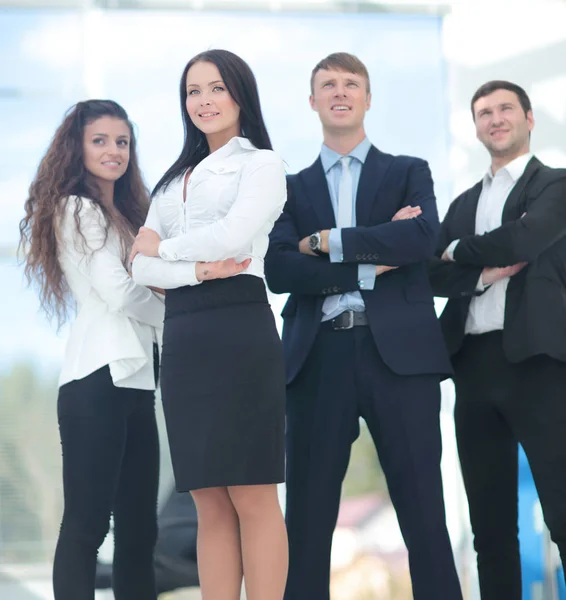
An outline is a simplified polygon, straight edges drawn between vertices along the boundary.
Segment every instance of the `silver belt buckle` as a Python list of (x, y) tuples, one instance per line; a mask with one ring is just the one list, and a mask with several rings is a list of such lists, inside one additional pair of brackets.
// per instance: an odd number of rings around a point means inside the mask
[(333, 329), (336, 330), (348, 330), (353, 328), (354, 326), (354, 311), (350, 310), (343, 312), (338, 318), (342, 318), (342, 315), (346, 314), (348, 316), (348, 320), (347, 324), (343, 326), (339, 326), (335, 324), (336, 319), (333, 319)]

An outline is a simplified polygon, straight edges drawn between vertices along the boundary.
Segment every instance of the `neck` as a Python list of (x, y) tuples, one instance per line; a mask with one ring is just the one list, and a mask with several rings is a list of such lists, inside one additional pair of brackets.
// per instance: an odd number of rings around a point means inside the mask
[(324, 143), (327, 147), (341, 155), (346, 155), (362, 142), (366, 136), (364, 129), (362, 127), (352, 131), (336, 130), (332, 131), (323, 128), (323, 135)]
[(511, 162), (517, 158), (526, 154), (530, 152), (530, 148), (528, 146), (523, 148), (519, 151), (500, 156), (492, 155), (492, 159), (491, 168), (492, 174), (495, 175), (497, 171), (506, 166)]
[(99, 180), (98, 185), (102, 195), (102, 202), (105, 207), (110, 211), (114, 209), (114, 181)]
[(228, 143), (233, 137), (237, 137), (241, 135), (240, 129), (232, 130), (234, 129), (230, 129), (207, 135), (206, 136), (207, 141), (209, 148), (211, 154)]

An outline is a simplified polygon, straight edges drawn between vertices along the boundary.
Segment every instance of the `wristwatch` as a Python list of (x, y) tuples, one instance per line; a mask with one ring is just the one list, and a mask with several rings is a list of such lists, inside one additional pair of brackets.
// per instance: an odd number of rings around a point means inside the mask
[(323, 254), (321, 247), (321, 236), (320, 231), (318, 231), (309, 236), (308, 242), (308, 246), (311, 251), (317, 255)]

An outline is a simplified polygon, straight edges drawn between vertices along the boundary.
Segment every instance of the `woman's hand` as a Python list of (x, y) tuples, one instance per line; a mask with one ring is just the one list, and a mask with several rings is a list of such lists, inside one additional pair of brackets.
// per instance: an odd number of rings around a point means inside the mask
[(202, 281), (227, 278), (241, 273), (247, 269), (251, 262), (251, 259), (247, 259), (240, 263), (236, 263), (235, 259), (226, 259), (228, 260), (205, 263), (206, 262), (198, 262), (196, 265), (196, 276), (198, 281)]
[(133, 245), (129, 259), (131, 263), (138, 253), (150, 257), (159, 257), (158, 251), (161, 240), (160, 236), (152, 229), (145, 227), (141, 227)]
[(166, 294), (166, 290), (162, 288), (160, 288), (153, 286), (147, 286), (148, 288), (149, 289), (154, 292), (159, 294), (164, 295)]

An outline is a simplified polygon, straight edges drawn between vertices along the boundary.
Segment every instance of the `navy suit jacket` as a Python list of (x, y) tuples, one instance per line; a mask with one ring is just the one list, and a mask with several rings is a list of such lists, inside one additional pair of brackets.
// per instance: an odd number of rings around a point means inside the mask
[[(451, 375), (451, 367), (436, 314), (427, 271), (427, 260), (434, 254), (439, 230), (439, 222), (430, 170), (426, 162), (417, 158), (384, 154), (372, 146), (362, 169), (356, 199), (357, 226), (342, 230), (344, 263), (331, 263), (327, 257), (316, 257), (299, 253), (298, 242), (315, 231), (337, 227), (325, 175), (319, 158), (308, 168), (288, 178), (288, 199), (284, 210), (273, 229), (265, 262), (265, 270), (268, 287), (275, 293), (291, 293), (282, 313), (284, 321), (283, 338), (288, 383), (292, 382), (304, 365), (321, 324), (323, 302), (326, 296), (358, 290), (358, 264), (363, 263), (400, 267), (376, 278), (374, 290), (361, 291), (370, 327), (379, 352), (385, 362), (394, 372), (404, 375), (435, 373), (445, 377)], [(399, 209), (408, 205), (421, 207), (422, 215), (414, 219), (391, 222), (392, 218)]]

